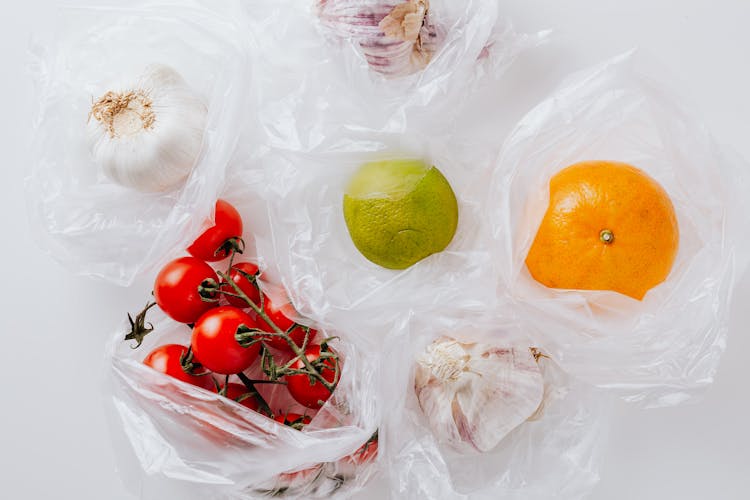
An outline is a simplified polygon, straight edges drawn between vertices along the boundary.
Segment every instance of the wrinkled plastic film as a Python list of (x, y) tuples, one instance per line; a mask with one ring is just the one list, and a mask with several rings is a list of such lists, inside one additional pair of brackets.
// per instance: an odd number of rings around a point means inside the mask
[[(545, 40), (546, 33), (528, 35), (516, 33), (508, 19), (500, 15), (496, 1), (473, 0), (459, 4), (445, 0), (430, 1), (431, 20), (443, 35), (435, 45), (435, 52), (425, 69), (397, 78), (387, 78), (370, 67), (362, 53), (362, 37), (349, 33), (357, 21), (372, 14), (373, 6), (400, 3), (389, 0), (315, 0), (308, 2), (283, 0), (247, 3), (249, 30), (259, 48), (256, 64), (264, 69), (256, 72), (258, 100), (267, 145), (303, 151), (312, 150), (324, 144), (339, 149), (351, 149), (347, 140), (329, 132), (333, 126), (337, 131), (348, 129), (366, 134), (368, 129), (399, 134), (408, 118), (428, 120), (451, 117), (483, 75), (499, 76), (522, 51), (540, 44)], [(320, 15), (319, 3), (325, 3), (329, 17)], [(332, 15), (341, 10), (343, 18)], [(336, 121), (335, 117), (346, 117), (345, 121)]]
[[(735, 280), (747, 265), (747, 247), (740, 235), (747, 234), (746, 205), (741, 194), (748, 175), (746, 166), (723, 155), (708, 133), (661, 88), (638, 73), (634, 67), (636, 56), (629, 53), (571, 77), (548, 99), (537, 106), (521, 122), (507, 140), (495, 168), (488, 205), (501, 291), (505, 290), (514, 301), (524, 325), (544, 349), (569, 372), (599, 386), (610, 388), (627, 399), (646, 406), (673, 405), (690, 398), (696, 391), (710, 384), (725, 346), (731, 292)], [(548, 180), (563, 167), (586, 160), (610, 160), (630, 163), (646, 172), (664, 187), (674, 204), (680, 230), (679, 252), (669, 277), (639, 301), (613, 292), (558, 290), (547, 288), (532, 280), (524, 261), (549, 200)]]
[[(428, 154), (419, 149), (403, 149), (396, 147), (389, 152), (376, 150), (350, 154), (323, 154), (307, 157), (292, 155), (291, 159), (271, 154), (261, 160), (279, 180), (268, 180), (267, 203), (272, 229), (268, 243), (274, 258), (265, 260), (274, 262), (301, 314), (326, 322), (339, 323), (368, 311), (376, 312), (375, 321), (386, 323), (415, 311), (478, 306), (492, 300), (492, 285), (483, 272), (490, 266), (488, 253), (476, 244), (478, 237), (474, 231), (481, 216), (476, 209), (471, 192), (472, 186), (460, 172), (461, 167), (468, 165), (458, 158), (457, 149)], [(366, 260), (356, 249), (351, 241), (344, 222), (342, 205), (346, 182), (363, 163), (376, 159), (404, 157), (428, 158), (447, 176), (459, 200), (460, 218), (458, 231), (447, 251), (432, 256), (402, 273), (386, 270)], [(275, 186), (283, 186), (283, 191), (273, 191)], [(409, 151), (400, 155), (395, 151)]]
[[(384, 322), (418, 311), (437, 311), (443, 308), (482, 308), (493, 302), (494, 291), (485, 271), (490, 267), (487, 245), (479, 244), (482, 214), (478, 205), (482, 171), (500, 147), (481, 143), (453, 123), (467, 97), (466, 86), (475, 85), (488, 70), (502, 72), (522, 49), (539, 42), (543, 36), (520, 36), (499, 15), (493, 2), (471, 2), (460, 9), (448, 2), (430, 2), (435, 22), (448, 33), (424, 71), (392, 80), (372, 70), (362, 56), (359, 39), (344, 36), (316, 17), (316, 9), (300, 8), (298, 3), (253, 4), (255, 19), (249, 21), (261, 49), (255, 89), (261, 131), (266, 141), (233, 176), (264, 199), (268, 212), (267, 232), (259, 236), (259, 256), (281, 280), (300, 313), (325, 324), (338, 324), (357, 313), (376, 314)], [(364, 259), (353, 245), (344, 224), (342, 202), (348, 181), (361, 165), (371, 160), (420, 158), (434, 165), (447, 177), (459, 200), (459, 230), (447, 251), (434, 255), (401, 273), (383, 269)], [(340, 2), (357, 6), (376, 2)], [(265, 8), (277, 14), (262, 16)]]
[[(40, 42), (36, 49), (35, 76), (40, 85), (39, 114), (36, 124), (34, 148), (37, 152), (27, 187), (31, 217), (37, 234), (48, 252), (73, 272), (96, 276), (121, 285), (128, 285), (138, 273), (153, 270), (176, 247), (184, 247), (188, 236), (194, 234), (210, 213), (224, 180), (223, 173), (235, 149), (247, 103), (245, 98), (250, 76), (247, 43), (231, 14), (234, 3), (210, 10), (200, 2), (181, 3), (179, 8), (168, 3), (128, 8), (61, 8), (59, 30)], [(160, 194), (146, 194), (114, 184), (100, 172), (86, 144), (86, 127), (92, 102), (113, 87), (140, 74), (150, 64), (168, 64), (176, 69), (208, 106), (208, 114), (201, 152), (189, 178), (181, 188)]]
[[(175, 480), (215, 486), (217, 492), (229, 498), (249, 498), (273, 496), (275, 491), (291, 498), (320, 498), (337, 491), (341, 493), (356, 491), (375, 470), (376, 460), (361, 463), (351, 457), (378, 429), (382, 388), (377, 378), (381, 368), (379, 359), (371, 353), (362, 351), (346, 340), (346, 335), (331, 344), (342, 357), (342, 375), (334, 395), (301, 432), (278, 423), (239, 404), (154, 371), (141, 361), (156, 346), (172, 343), (189, 345), (190, 333), (188, 329), (167, 319), (155, 320), (155, 331), (147, 336), (142, 346), (135, 349), (117, 333), (110, 343), (112, 407), (145, 473)], [(294, 412), (305, 415), (311, 412), (290, 399), (283, 386), (262, 385), (258, 389), (276, 412)], [(257, 362), (247, 373), (253, 378), (261, 376)], [(326, 331), (324, 335), (333, 336), (335, 332)]]
[(448, 499), (461, 498), (493, 498), (546, 499), (553, 493), (563, 498), (585, 498), (598, 480), (598, 457), (605, 440), (606, 419), (609, 412), (609, 401), (602, 393), (564, 373), (552, 359), (541, 357), (538, 362), (543, 375), (545, 393), (541, 407), (526, 421), (512, 431), (493, 449), (484, 453), (459, 452), (442, 442), (445, 436), (437, 435), (429, 426), (415, 394), (414, 362), (430, 342), (443, 335), (500, 346), (516, 342), (532, 343), (517, 321), (510, 316), (467, 315), (429, 322), (417, 320), (413, 328), (412, 342), (399, 359), (406, 369), (402, 370), (398, 385), (405, 389), (398, 412), (387, 417), (384, 426), (387, 442), (388, 477), (392, 497)]

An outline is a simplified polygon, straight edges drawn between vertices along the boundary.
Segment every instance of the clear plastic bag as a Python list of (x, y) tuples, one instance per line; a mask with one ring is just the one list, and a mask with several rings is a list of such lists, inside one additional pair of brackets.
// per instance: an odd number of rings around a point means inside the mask
[[(113, 337), (109, 348), (111, 405), (117, 425), (121, 425), (145, 474), (177, 484), (186, 482), (196, 484), (195, 495), (207, 487), (212, 499), (251, 498), (283, 495), (289, 498), (325, 498), (335, 493), (348, 495), (360, 488), (378, 468), (377, 453), (366, 453), (363, 447), (378, 429), (383, 409), (380, 404), (384, 390), (379, 375), (384, 368), (378, 356), (351, 343), (344, 331), (332, 345), (342, 358), (342, 375), (333, 396), (302, 430), (293, 429), (239, 404), (157, 372), (141, 362), (154, 347), (167, 344), (188, 345), (190, 334), (187, 328), (157, 314), (154, 329), (138, 349), (132, 349), (131, 342), (124, 342), (122, 331)], [(275, 413), (279, 411), (311, 415), (310, 411), (293, 401), (281, 385), (256, 386)], [(260, 369), (257, 363), (246, 372), (252, 378), (260, 378)], [(340, 333), (326, 330), (326, 336)], [(158, 498), (142, 494), (141, 498)]]
[[(70, 7), (61, 10), (56, 31), (46, 35), (36, 43), (34, 70), (39, 89), (39, 112), (36, 120), (34, 148), (37, 156), (26, 185), (32, 223), (44, 248), (57, 260), (74, 272), (100, 277), (121, 285), (129, 285), (139, 272), (151, 270), (171, 249), (184, 247), (188, 235), (194, 234), (209, 214), (224, 182), (224, 171), (234, 152), (249, 105), (247, 88), (250, 84), (250, 67), (248, 63), (248, 39), (237, 24), (238, 2), (226, 2), (221, 6), (197, 1), (166, 2), (129, 8), (109, 7)], [(118, 185), (106, 178), (97, 167), (86, 143), (86, 128), (93, 101), (119, 82), (135, 79), (150, 64), (167, 64), (177, 70), (208, 106), (208, 113), (201, 151), (190, 176), (181, 188), (161, 194), (145, 194)]]
[[(484, 236), (477, 230), (483, 217), (478, 202), (483, 173), (497, 151), (480, 142), (453, 122), (466, 103), (467, 87), (476, 86), (490, 67), (496, 76), (523, 48), (539, 43), (544, 35), (520, 36), (499, 20), (496, 2), (472, 1), (460, 9), (446, 1), (429, 4), (450, 33), (426, 69), (402, 78), (388, 79), (370, 69), (355, 40), (333, 38), (315, 17), (315, 10), (291, 0), (252, 3), (250, 26), (260, 50), (255, 66), (258, 120), (263, 141), (248, 162), (235, 170), (229, 183), (244, 186), (263, 199), (268, 211), (268, 224), (258, 236), (259, 257), (284, 286), (300, 312), (324, 325), (336, 325), (373, 314), (382, 325), (414, 313), (452, 309), (492, 307), (495, 291), (486, 271), (490, 266), (488, 246), (478, 243)], [(420, 158), (435, 165), (448, 179), (459, 200), (459, 229), (449, 248), (399, 273), (368, 262), (355, 248), (345, 226), (342, 206), (345, 189), (351, 177), (364, 162), (396, 158)], [(378, 4), (370, 0), (358, 4)]]
[(443, 0), (430, 1), (430, 11), (445, 37), (436, 47), (436, 52), (426, 67), (407, 76), (388, 78), (371, 69), (361, 51), (359, 38), (347, 35), (348, 28), (343, 22), (333, 26), (319, 15), (320, 3), (327, 3), (326, 9), (336, 9), (335, 4), (340, 4), (357, 15), (364, 16), (377, 6), (398, 3), (393, 0), (332, 0), (320, 1), (273, 0), (246, 3), (249, 30), (258, 48), (255, 64), (260, 118), (269, 147), (308, 151), (325, 146), (341, 150), (352, 150), (347, 138), (339, 133), (347, 130), (358, 133), (365, 141), (368, 129), (397, 134), (405, 128), (407, 118), (413, 122), (418, 119), (430, 124), (439, 115), (446, 123), (484, 75), (499, 76), (522, 51), (543, 43), (548, 33), (522, 34), (515, 32), (510, 21), (501, 15), (497, 2), (490, 0), (472, 0), (460, 3)]
[(346, 72), (346, 81), (352, 82), (362, 95), (378, 97), (378, 101), (390, 100), (401, 105), (419, 105), (436, 104), (441, 98), (473, 83), (465, 77), (479, 70), (496, 73), (505, 68), (526, 47), (538, 44), (546, 34), (524, 35), (515, 32), (496, 1), (474, 0), (458, 3), (447, 0), (433, 0), (425, 3), (427, 8), (421, 40), (417, 42), (430, 57), (424, 66), (411, 64), (410, 71), (393, 73), (389, 72), (389, 66), (411, 52), (411, 43), (402, 48), (389, 37), (383, 38), (383, 26), (377, 26), (383, 15), (408, 2), (398, 0), (317, 0), (313, 9), (319, 30), (326, 39), (329, 50)]
[(446, 334), (466, 342), (485, 342), (493, 346), (531, 341), (516, 321), (510, 317), (465, 314), (458, 317), (436, 321), (415, 320), (410, 345), (401, 352), (398, 363), (406, 369), (399, 370), (393, 385), (407, 390), (401, 396), (398, 412), (388, 416), (383, 425), (387, 461), (389, 465), (388, 477), (392, 498), (421, 498), (442, 499), (473, 498), (548, 499), (553, 493), (561, 498), (572, 499), (585, 498), (598, 480), (597, 465), (599, 451), (604, 441), (609, 401), (602, 393), (564, 373), (553, 360), (542, 356), (538, 361), (544, 380), (544, 399), (537, 412), (507, 435), (493, 450), (483, 453), (460, 452), (440, 443), (442, 436), (435, 435), (428, 425), (416, 396), (414, 366), (415, 360), (434, 339)]
[[(358, 152), (324, 152), (313, 154), (272, 151), (258, 159), (267, 169), (262, 173), (251, 170), (244, 173), (246, 177), (263, 175), (265, 190), (262, 195), (268, 211), (269, 232), (256, 234), (260, 259), (267, 264), (269, 271), (280, 279), (300, 313), (326, 325), (350, 324), (357, 321), (385, 326), (412, 314), (491, 307), (494, 302), (494, 286), (486, 271), (491, 265), (487, 245), (480, 245), (482, 237), (476, 230), (480, 219), (472, 176), (468, 175), (472, 156), (470, 147), (460, 147), (455, 143), (449, 148), (442, 143), (442, 137), (420, 137), (410, 133), (417, 143), (403, 147), (400, 136), (372, 132), (367, 142), (362, 142)], [(366, 260), (355, 247), (347, 230), (343, 213), (343, 194), (349, 179), (364, 162), (393, 157), (427, 158), (442, 171), (451, 183), (459, 201), (459, 227), (453, 240), (445, 251), (431, 256), (404, 271), (388, 270)]]
[[(705, 129), (674, 103), (668, 93), (636, 71), (634, 54), (626, 54), (570, 78), (550, 97), (527, 114), (506, 141), (495, 168), (486, 207), (495, 241), (492, 260), (497, 264), (500, 286), (512, 297), (524, 326), (535, 341), (570, 373), (599, 386), (610, 388), (626, 399), (647, 406), (675, 405), (710, 384), (725, 346), (728, 316), (734, 282), (745, 268), (749, 257), (747, 244), (743, 240), (750, 230), (746, 219), (749, 166), (721, 152)], [(524, 261), (548, 202), (550, 177), (566, 166), (585, 160), (611, 160), (629, 163), (645, 171), (665, 188), (674, 203), (680, 229), (679, 251), (669, 278), (639, 301), (616, 293), (549, 289), (532, 280)]]

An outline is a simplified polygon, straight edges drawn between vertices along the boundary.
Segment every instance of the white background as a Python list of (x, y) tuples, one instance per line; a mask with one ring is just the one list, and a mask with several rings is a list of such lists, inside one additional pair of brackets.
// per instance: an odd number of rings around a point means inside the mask
[[(3, 499), (98, 499), (121, 500), (138, 498), (121, 482), (103, 409), (101, 383), (104, 344), (125, 311), (139, 307), (151, 284), (145, 279), (126, 290), (69, 274), (35, 246), (26, 220), (23, 181), (28, 162), (33, 100), (26, 53), (31, 34), (42, 18), (53, 19), (54, 0), (5, 1), (0, 12), (0, 149), (0, 213), (2, 241), (0, 248), (0, 367), (2, 386), (0, 409), (0, 481)], [(557, 84), (565, 74), (636, 46), (662, 63), (657, 77), (674, 89), (701, 115), (717, 137), (750, 159), (750, 98), (750, 3), (746, 0), (500, 0), (520, 30), (554, 29), (553, 42), (523, 57), (509, 72), (504, 91), (514, 97), (495, 110), (507, 114), (509, 126)], [(616, 406), (609, 443), (601, 465), (601, 481), (590, 497), (597, 500), (747, 499), (750, 491), (750, 366), (748, 328), (750, 321), (750, 280), (747, 276), (739, 282), (732, 315), (729, 347), (714, 385), (700, 404), (664, 410), (641, 411), (621, 403)], [(385, 495), (375, 485), (366, 498), (381, 498)], [(130, 479), (132, 491), (138, 491), (139, 484)]]

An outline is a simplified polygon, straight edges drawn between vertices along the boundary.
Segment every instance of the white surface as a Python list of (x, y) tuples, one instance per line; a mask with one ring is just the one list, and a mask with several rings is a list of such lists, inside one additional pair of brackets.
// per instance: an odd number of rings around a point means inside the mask
[[(3, 63), (0, 93), (4, 100), (0, 123), (2, 150), (0, 216), (4, 230), (0, 258), (2, 273), (0, 332), (2, 336), (3, 403), (0, 412), (0, 476), (4, 499), (96, 499), (121, 500), (137, 498), (120, 481), (104, 414), (100, 384), (104, 343), (125, 312), (141, 305), (151, 283), (145, 278), (126, 290), (70, 275), (34, 246), (27, 226), (22, 185), (28, 158), (32, 101), (26, 54), (30, 33), (39, 25), (39, 18), (51, 20), (53, 0), (35, 0), (23, 2), (5, 2), (0, 22), (0, 59)], [(509, 125), (552, 89), (564, 75), (637, 45), (662, 63), (657, 77), (678, 91), (703, 117), (716, 136), (750, 158), (748, 135), (750, 68), (748, 64), (750, 3), (745, 0), (572, 0), (500, 1), (521, 30), (555, 29), (552, 43), (525, 56), (513, 67), (499, 94)], [(601, 469), (602, 480), (591, 497), (596, 500), (745, 499), (750, 491), (750, 428), (746, 424), (750, 400), (745, 384), (750, 377), (746, 354), (750, 349), (746, 326), (750, 321), (750, 279), (745, 275), (735, 297), (729, 348), (713, 388), (700, 404), (664, 410), (643, 411), (618, 403)], [(383, 498), (383, 493), (375, 487), (365, 498)], [(133, 492), (141, 487), (131, 483)]]

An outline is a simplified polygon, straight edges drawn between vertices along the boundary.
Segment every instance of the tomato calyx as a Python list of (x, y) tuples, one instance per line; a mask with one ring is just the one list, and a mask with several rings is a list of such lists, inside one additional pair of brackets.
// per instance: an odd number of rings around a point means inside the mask
[(310, 416), (306, 415), (302, 415), (295, 413), (288, 412), (286, 413), (280, 412), (275, 418), (275, 420), (283, 425), (287, 426), (299, 431), (303, 429), (305, 425), (309, 424), (312, 420)]
[(154, 295), (156, 303), (166, 315), (179, 323), (193, 323), (203, 314), (217, 305), (215, 300), (205, 300), (206, 298), (213, 299), (219, 299), (209, 295), (205, 297), (199, 293), (201, 286), (207, 286), (219, 279), (215, 270), (205, 262), (195, 257), (180, 257), (169, 262), (160, 270), (154, 282)]
[(235, 237), (228, 239), (215, 250), (214, 255), (219, 261), (231, 255), (240, 254), (244, 253), (245, 248), (246, 248), (244, 240), (240, 237)]
[(285, 425), (301, 431), (302, 429), (305, 425), (305, 417), (301, 416), (298, 417), (298, 418), (288, 423), (285, 422)]
[(212, 277), (201, 282), (198, 288), (198, 293), (200, 297), (203, 302), (215, 303), (219, 302), (219, 297), (220, 285)]
[(157, 305), (156, 302), (148, 302), (144, 309), (137, 314), (134, 319), (129, 312), (127, 315), (131, 330), (126, 335), (124, 340), (135, 340), (136, 344), (130, 348), (134, 349), (140, 347), (146, 335), (147, 335), (154, 330), (152, 323), (146, 323), (145, 319), (148, 311), (153, 307)]
[(301, 431), (305, 424), (304, 423), (302, 418), (300, 418), (291, 423), (287, 424), (284, 425), (286, 425), (296, 430), (297, 430)]
[(251, 328), (243, 324), (239, 326), (235, 334), (235, 340), (243, 347), (247, 348), (255, 344), (263, 342), (261, 336), (264, 332), (257, 328)]
[(188, 253), (207, 262), (217, 262), (224, 259), (231, 253), (244, 251), (244, 244), (239, 241), (243, 233), (243, 223), (242, 218), (237, 209), (225, 200), (219, 199), (215, 205), (213, 225), (205, 229), (193, 242), (187, 249)]
[[(209, 375), (211, 372), (205, 369), (200, 363), (195, 360), (193, 352), (191, 347), (188, 347), (187, 351), (180, 357), (180, 364), (184, 372), (190, 375), (197, 376), (202, 376)], [(201, 372), (196, 372), (196, 370), (200, 370), (204, 370)]]

